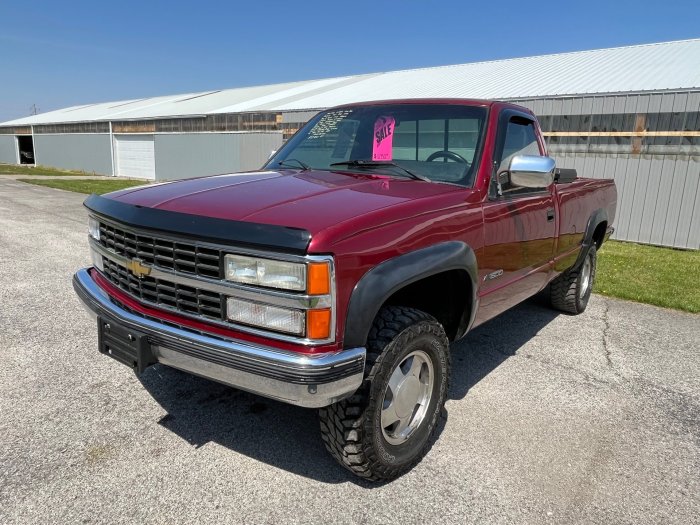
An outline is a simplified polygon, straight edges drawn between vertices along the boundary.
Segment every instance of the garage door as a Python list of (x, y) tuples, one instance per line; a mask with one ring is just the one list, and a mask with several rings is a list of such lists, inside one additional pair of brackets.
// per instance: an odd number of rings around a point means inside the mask
[(115, 145), (116, 171), (119, 176), (149, 179), (155, 179), (155, 168), (154, 139), (153, 135), (115, 135)]

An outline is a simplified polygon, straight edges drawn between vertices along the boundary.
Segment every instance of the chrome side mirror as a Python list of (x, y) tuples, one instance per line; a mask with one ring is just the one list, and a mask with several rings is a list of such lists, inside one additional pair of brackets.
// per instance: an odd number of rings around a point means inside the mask
[(554, 175), (555, 161), (551, 157), (531, 155), (516, 155), (511, 159), (508, 171), (509, 171), (511, 185), (515, 187), (534, 188), (547, 188), (554, 182)]

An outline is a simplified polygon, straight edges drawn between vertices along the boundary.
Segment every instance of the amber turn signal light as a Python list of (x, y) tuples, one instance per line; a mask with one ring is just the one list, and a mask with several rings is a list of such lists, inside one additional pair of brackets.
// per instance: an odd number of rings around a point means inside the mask
[(330, 337), (331, 321), (331, 309), (320, 309), (318, 310), (309, 310), (307, 313), (307, 338), (312, 339), (326, 339)]
[(330, 278), (329, 263), (325, 262), (320, 262), (318, 263), (310, 263), (307, 270), (308, 274), (307, 292), (311, 295), (324, 295), (330, 293)]

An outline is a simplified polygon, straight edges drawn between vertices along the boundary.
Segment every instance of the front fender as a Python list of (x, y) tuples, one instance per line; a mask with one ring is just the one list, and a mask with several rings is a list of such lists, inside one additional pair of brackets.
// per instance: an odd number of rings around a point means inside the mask
[(404, 287), (425, 278), (450, 270), (466, 270), (471, 280), (470, 308), (462, 314), (458, 337), (464, 334), (473, 322), (477, 303), (477, 282), (478, 276), (476, 255), (470, 246), (462, 242), (450, 241), (413, 251), (385, 261), (368, 271), (355, 286), (350, 298), (345, 326), (344, 347), (351, 348), (365, 345), (372, 324), (381, 306), (395, 293)]

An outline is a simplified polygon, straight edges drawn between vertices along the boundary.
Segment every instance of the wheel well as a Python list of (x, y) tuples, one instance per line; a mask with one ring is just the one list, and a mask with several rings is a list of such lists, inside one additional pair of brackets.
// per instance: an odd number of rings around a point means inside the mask
[(449, 339), (454, 340), (457, 335), (461, 322), (466, 312), (470, 312), (472, 307), (472, 284), (468, 273), (463, 270), (451, 270), (427, 277), (406, 286), (397, 291), (384, 302), (383, 306), (401, 306), (412, 307), (423, 311), (433, 316), (442, 324)]
[(607, 221), (604, 221), (598, 224), (593, 234), (592, 240), (596, 244), (596, 248), (599, 249), (603, 242), (607, 228)]

